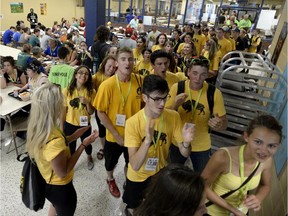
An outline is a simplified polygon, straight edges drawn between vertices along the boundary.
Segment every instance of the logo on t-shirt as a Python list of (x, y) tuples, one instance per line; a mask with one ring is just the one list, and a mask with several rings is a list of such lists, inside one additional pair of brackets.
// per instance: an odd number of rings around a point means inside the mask
[[(196, 103), (196, 101), (194, 100), (192, 100), (192, 105), (191, 107), (191, 100), (188, 100), (182, 104), (182, 107), (186, 112), (187, 113), (192, 111), (192, 107), (193, 106), (194, 107)], [(199, 110), (200, 111), (198, 115), (200, 115), (202, 113), (204, 116), (205, 114), (205, 106), (203, 104), (199, 103), (198, 102), (196, 109), (197, 110)]]
[[(159, 141), (158, 141), (160, 146), (164, 145), (162, 144), (167, 144), (167, 134), (161, 132), (159, 139)], [(159, 131), (155, 130), (154, 129), (153, 139), (156, 141), (157, 140)], [(150, 143), (150, 147), (151, 146), (154, 144), (153, 141)], [(145, 136), (142, 140), (142, 143), (145, 139)]]
[[(75, 98), (71, 100), (70, 100), (69, 104), (75, 109), (75, 108), (79, 109), (80, 105), (80, 99), (79, 98)], [(86, 107), (86, 104), (81, 103), (82, 106), (85, 107)]]

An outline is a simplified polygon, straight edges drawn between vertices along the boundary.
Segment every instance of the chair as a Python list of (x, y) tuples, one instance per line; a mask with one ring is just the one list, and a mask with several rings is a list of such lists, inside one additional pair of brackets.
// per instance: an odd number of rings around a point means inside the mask
[(9, 115), (6, 119), (10, 127), (11, 137), (12, 137), (11, 142), (15, 143), (14, 144), (14, 149), (10, 150), (10, 144), (6, 153), (8, 154), (9, 153), (14, 150), (16, 151), (16, 155), (18, 156), (19, 155), (18, 150), (18, 148), (25, 144), (26, 140), (22, 143), (19, 145), (17, 145), (16, 140), (16, 133), (19, 132), (23, 131), (27, 131), (28, 123), (28, 117), (16, 117), (11, 119)]

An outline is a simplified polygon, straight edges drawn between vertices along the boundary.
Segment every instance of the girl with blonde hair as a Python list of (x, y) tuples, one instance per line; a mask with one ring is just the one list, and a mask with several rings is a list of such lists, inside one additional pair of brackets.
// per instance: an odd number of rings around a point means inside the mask
[(72, 182), (74, 173), (73, 169), (80, 156), (84, 149), (98, 137), (98, 133), (96, 130), (84, 140), (73, 155), (70, 154), (68, 143), (80, 137), (89, 127), (82, 128), (78, 130), (70, 136), (66, 137), (57, 125), (59, 124), (63, 114), (63, 109), (64, 99), (60, 89), (57, 85), (46, 83), (37, 89), (33, 94), (31, 111), (29, 119), (27, 134), (27, 140), (26, 147), (30, 157), (35, 159), (40, 172), (46, 182), (46, 197), (51, 203), (48, 215), (61, 215), (70, 216), (74, 215), (77, 203), (77, 195)]

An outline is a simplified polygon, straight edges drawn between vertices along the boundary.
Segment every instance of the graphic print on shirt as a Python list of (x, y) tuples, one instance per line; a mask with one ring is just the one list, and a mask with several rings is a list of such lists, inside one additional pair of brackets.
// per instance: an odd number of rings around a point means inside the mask
[[(159, 142), (158, 140), (160, 146), (164, 145), (162, 144), (167, 144), (167, 140), (166, 137), (167, 139), (167, 134), (162, 132), (161, 133), (159, 138)], [(153, 139), (156, 140), (157, 140), (159, 132), (160, 131), (154, 130)], [(151, 141), (150, 146), (152, 146), (154, 144), (153, 141)], [(144, 141), (146, 137), (145, 136), (142, 140), (143, 143)]]
[(83, 108), (86, 107), (86, 104), (81, 103), (81, 106), (80, 105), (80, 99), (79, 98), (75, 98), (71, 100), (70, 99), (69, 103), (73, 108), (74, 109), (80, 109), (81, 107), (82, 105)]
[[(192, 104), (191, 105), (191, 100), (188, 100), (182, 104), (182, 107), (186, 112), (187, 113), (192, 111), (192, 107), (194, 107), (196, 103), (196, 101), (194, 100), (192, 100)], [(196, 109), (197, 110), (199, 110), (200, 111), (198, 115), (200, 115), (202, 112), (202, 115), (205, 115), (205, 106), (203, 104), (199, 103), (198, 102)]]

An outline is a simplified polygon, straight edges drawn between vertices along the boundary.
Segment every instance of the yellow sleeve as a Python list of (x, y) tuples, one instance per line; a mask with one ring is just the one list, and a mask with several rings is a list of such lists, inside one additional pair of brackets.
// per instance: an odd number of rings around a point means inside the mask
[(107, 112), (108, 109), (110, 105), (109, 94), (108, 90), (109, 91), (106, 87), (106, 84), (107, 80), (101, 84), (94, 100), (92, 104), (93, 107), (99, 111), (106, 112)]
[(219, 60), (220, 60), (219, 56), (219, 52), (217, 51), (214, 56), (212, 60), (212, 70), (214, 71), (218, 71), (219, 67)]
[(156, 47), (156, 45), (153, 45), (151, 49), (153, 53), (155, 51)]
[(56, 157), (63, 151), (65, 151), (67, 147), (65, 141), (64, 137), (60, 137), (55, 139), (54, 139), (47, 144), (46, 147), (43, 152), (43, 156), (45, 160), (50, 161), (51, 161)]
[(179, 54), (181, 54), (182, 51), (185, 43), (181, 43), (178, 47), (177, 52)]
[(228, 39), (227, 42), (227, 47), (226, 45), (227, 49), (226, 52), (227, 50), (227, 53), (231, 51), (232, 51), (232, 45), (230, 41)]
[(221, 117), (225, 115), (226, 114), (226, 110), (225, 109), (223, 97), (221, 91), (216, 88), (214, 96), (214, 103), (213, 114), (215, 115), (216, 113)]
[(139, 115), (143, 112), (141, 111), (140, 111), (128, 119), (125, 126), (125, 131), (124, 146), (127, 147), (140, 147), (142, 143), (141, 129), (141, 125), (145, 123), (144, 118), (142, 122), (139, 118), (142, 117)]

